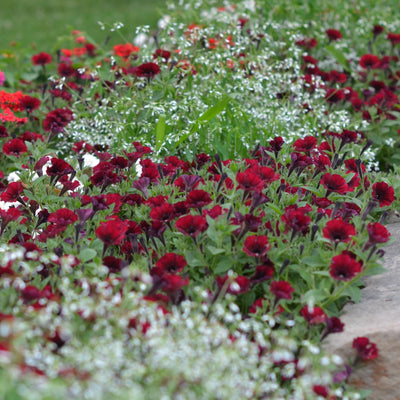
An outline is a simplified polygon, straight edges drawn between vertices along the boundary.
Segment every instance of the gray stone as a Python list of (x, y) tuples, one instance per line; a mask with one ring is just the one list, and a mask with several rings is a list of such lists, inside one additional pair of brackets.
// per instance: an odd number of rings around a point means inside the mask
[(387, 226), (391, 234), (392, 243), (385, 247), (384, 266), (386, 270), (383, 274), (367, 277), (365, 281), (366, 285), (362, 292), (362, 300), (357, 304), (350, 304), (345, 306), (344, 313), (340, 318), (345, 325), (344, 332), (330, 335), (323, 346), (330, 351), (340, 355), (346, 360), (355, 358), (355, 351), (352, 347), (352, 342), (355, 337), (366, 336), (378, 346), (379, 356), (376, 360), (363, 361), (350, 377), (349, 383), (357, 388), (373, 390), (369, 399), (386, 400), (393, 400), (400, 399), (400, 261), (400, 223), (394, 223)]

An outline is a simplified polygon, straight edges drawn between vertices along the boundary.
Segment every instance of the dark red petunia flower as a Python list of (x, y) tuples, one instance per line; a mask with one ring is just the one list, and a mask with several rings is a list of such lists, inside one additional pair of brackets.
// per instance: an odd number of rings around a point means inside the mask
[(338, 317), (336, 317), (326, 318), (327, 334), (336, 333), (338, 333), (343, 332), (344, 328), (344, 325)]
[(112, 184), (116, 184), (121, 182), (123, 178), (119, 175), (108, 170), (104, 170), (106, 171), (100, 171), (91, 176), (90, 179), (91, 183), (95, 186), (104, 189)]
[(204, 232), (208, 227), (208, 225), (205, 216), (195, 215), (197, 216), (190, 215), (186, 215), (181, 217), (176, 221), (175, 226), (177, 230), (185, 235), (189, 236), (193, 238), (202, 232)]
[(332, 258), (330, 268), (330, 274), (333, 279), (339, 280), (348, 281), (352, 279), (361, 272), (362, 267), (362, 263), (357, 261), (355, 256), (351, 252), (345, 251), (340, 254)]
[(75, 76), (77, 72), (72, 66), (72, 65), (65, 63), (60, 63), (57, 69), (58, 73), (63, 77), (71, 77)]
[(155, 220), (159, 221), (168, 222), (175, 218), (176, 215), (174, 206), (169, 203), (165, 203), (161, 205), (153, 208), (150, 213), (150, 218), (155, 221)]
[(295, 151), (299, 152), (303, 152), (308, 154), (310, 151), (314, 149), (317, 143), (317, 139), (312, 136), (308, 136), (303, 139), (300, 138), (296, 140), (293, 144)]
[(365, 69), (375, 69), (380, 67), (380, 62), (381, 64), (380, 58), (375, 55), (369, 54), (365, 54), (360, 58), (359, 63), (360, 66)]
[(341, 175), (335, 174), (325, 173), (322, 177), (320, 181), (320, 182), (327, 190), (327, 197), (330, 193), (335, 192), (340, 194), (344, 194), (348, 192), (349, 188), (345, 180)]
[(372, 30), (373, 35), (376, 36), (380, 34), (384, 31), (384, 27), (380, 25), (374, 25), (373, 29)]
[(166, 274), (162, 276), (161, 281), (161, 290), (168, 294), (173, 294), (179, 291), (183, 286), (187, 286), (189, 283), (188, 277), (184, 278), (179, 275), (171, 274)]
[(138, 77), (145, 77), (150, 79), (155, 77), (155, 76), (161, 72), (160, 68), (156, 63), (150, 62), (149, 63), (145, 63), (138, 66), (134, 68), (133, 69), (134, 74)]
[(199, 189), (195, 189), (188, 193), (186, 200), (186, 204), (188, 208), (195, 208), (200, 209), (205, 206), (211, 203), (213, 201), (212, 200), (209, 193), (203, 190)]
[(245, 241), (243, 249), (248, 256), (253, 257), (261, 257), (263, 256), (270, 250), (271, 246), (269, 243), (267, 236), (263, 235), (251, 235), (253, 236), (248, 236)]
[(372, 187), (372, 197), (379, 202), (380, 207), (388, 206), (392, 204), (392, 203), (395, 199), (394, 194), (394, 189), (386, 183), (384, 182), (376, 182)]
[(187, 262), (183, 256), (175, 253), (167, 253), (159, 259), (156, 263), (156, 267), (160, 269), (165, 272), (176, 273), (181, 272), (187, 264)]
[(163, 49), (157, 49), (154, 54), (153, 56), (156, 58), (159, 57), (165, 60), (166, 61), (168, 61), (171, 56), (171, 52)]
[(285, 214), (281, 216), (281, 219), (290, 230), (292, 230), (293, 235), (297, 233), (300, 233), (304, 235), (308, 232), (308, 230), (311, 220), (312, 219), (301, 210), (288, 207), (285, 210)]
[(52, 165), (47, 168), (46, 173), (49, 176), (61, 176), (69, 174), (73, 172), (74, 170), (72, 166), (63, 160), (55, 157), (54, 157), (50, 160)]
[(335, 104), (345, 99), (346, 95), (344, 90), (343, 89), (327, 88), (326, 87), (326, 91), (325, 100), (329, 103)]
[(367, 229), (369, 236), (369, 238), (367, 243), (367, 247), (368, 247), (375, 244), (385, 243), (389, 241), (391, 235), (390, 233), (385, 226), (377, 222), (373, 223), (372, 222), (367, 225)]
[(122, 221), (118, 219), (112, 219), (114, 220), (109, 220), (101, 223), (99, 227), (95, 231), (96, 236), (107, 245), (120, 245), (125, 238), (126, 231), (128, 230), (128, 226)]
[(9, 135), (5, 126), (0, 125), (0, 137), (8, 137)]
[(400, 34), (394, 33), (388, 33), (387, 38), (391, 43), (393, 45), (399, 44), (400, 42)]
[(262, 191), (263, 187), (264, 187), (264, 183), (259, 176), (251, 172), (247, 171), (243, 172), (241, 172), (237, 173), (236, 178), (236, 179), (239, 185), (239, 188), (245, 191), (258, 191), (256, 192)]
[(284, 144), (285, 143), (283, 138), (279, 136), (269, 141), (270, 148), (276, 155), (281, 150)]
[(18, 209), (14, 207), (11, 207), (7, 210), (0, 209), (1, 226), (0, 231), (0, 235), (3, 233), (8, 224), (12, 221), (16, 221), (22, 214), (22, 212)]
[(295, 290), (290, 284), (289, 282), (285, 281), (272, 281), (270, 285), (270, 291), (275, 295), (277, 299), (286, 299), (290, 300), (292, 298), (292, 294)]
[(127, 262), (126, 262), (120, 258), (119, 258), (112, 256), (107, 256), (103, 258), (103, 265), (105, 265), (108, 269), (110, 273), (116, 273), (120, 272), (123, 268), (127, 266)]
[(342, 36), (341, 32), (335, 29), (328, 29), (325, 31), (330, 41), (336, 41), (341, 39), (342, 37)]
[(307, 49), (311, 49), (317, 46), (318, 43), (316, 39), (314, 38), (303, 38), (305, 39), (297, 40), (295, 44), (301, 47), (305, 47)]
[(174, 185), (181, 189), (182, 191), (189, 192), (194, 189), (198, 186), (202, 178), (200, 176), (196, 175), (191, 175), (183, 174), (178, 178), (174, 181)]
[(378, 350), (376, 344), (371, 342), (370, 341), (367, 337), (358, 337), (353, 340), (352, 348), (356, 349), (356, 350), (359, 356), (364, 360), (370, 360), (374, 359), (378, 357)]
[(41, 103), (41, 102), (38, 98), (26, 95), (23, 95), (20, 99), (20, 101), (21, 109), (27, 112), (28, 113), (30, 113), (35, 110), (38, 109)]
[(78, 220), (78, 216), (72, 211), (68, 209), (64, 208), (63, 208), (51, 213), (48, 217), (48, 222), (55, 224), (59, 226), (66, 227), (71, 224), (72, 224)]
[(49, 53), (41, 52), (41, 53), (34, 55), (31, 59), (34, 65), (44, 65), (49, 64), (52, 60), (52, 58), (50, 54)]
[(3, 144), (3, 148), (2, 149), (4, 154), (18, 157), (22, 154), (27, 152), (29, 150), (28, 149), (24, 141), (18, 138), (14, 138), (16, 139), (12, 139), (7, 142)]
[(19, 180), (18, 182), (12, 182), (8, 184), (7, 189), (3, 192), (1, 193), (0, 198), (2, 201), (7, 202), (14, 202), (21, 198), (20, 197), (24, 189), (22, 184)]
[(73, 120), (73, 115), (72, 111), (66, 108), (62, 108), (51, 111), (47, 114), (45, 119), (43, 122), (43, 127), (45, 131), (50, 132), (54, 134), (63, 132), (64, 128)]
[(342, 242), (346, 243), (350, 241), (352, 236), (356, 235), (355, 227), (351, 224), (345, 221), (341, 217), (333, 220), (328, 221), (326, 225), (323, 229), (323, 236), (328, 239), (335, 242)]
[(311, 325), (324, 323), (326, 321), (327, 317), (326, 313), (319, 307), (314, 307), (304, 306), (301, 310), (300, 312), (303, 317), (307, 322), (307, 323)]
[(247, 172), (251, 172), (260, 177), (264, 184), (263, 186), (267, 186), (267, 184), (272, 182), (278, 180), (280, 176), (277, 174), (275, 172), (272, 168), (264, 166), (261, 166), (257, 164), (258, 165), (254, 165), (247, 169)]
[(273, 263), (270, 261), (257, 266), (255, 270), (254, 275), (250, 278), (252, 283), (258, 283), (263, 282), (267, 280), (272, 279), (275, 271)]

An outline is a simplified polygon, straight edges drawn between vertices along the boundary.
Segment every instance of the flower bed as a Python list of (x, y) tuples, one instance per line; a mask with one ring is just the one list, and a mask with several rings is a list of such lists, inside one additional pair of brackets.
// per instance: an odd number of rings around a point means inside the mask
[[(344, 35), (337, 29), (320, 27), (314, 38), (303, 21), (286, 22), (261, 16), (254, 2), (216, 8), (206, 1), (170, 9), (184, 13), (163, 19), (161, 31), (151, 40), (138, 30), (135, 43), (124, 42), (110, 49), (100, 47), (74, 31), (75, 47), (63, 48), (56, 54), (42, 53), (16, 55), (1, 59), (5, 88), (0, 93), (2, 157), (1, 205), (0, 334), (2, 394), (16, 398), (277, 398), (362, 398), (366, 395), (347, 386), (349, 370), (338, 357), (325, 355), (320, 345), (325, 336), (344, 330), (339, 313), (348, 301), (359, 302), (365, 276), (381, 272), (382, 247), (391, 238), (383, 222), (396, 205), (397, 178), (378, 169), (396, 170), (396, 154), (386, 154), (396, 139), (396, 56), (378, 57), (368, 53), (349, 59), (340, 43)], [(379, 355), (376, 346), (365, 338), (354, 338), (355, 359), (371, 360)], [(374, 47), (396, 52), (394, 31), (384, 39), (377, 24), (369, 34)]]

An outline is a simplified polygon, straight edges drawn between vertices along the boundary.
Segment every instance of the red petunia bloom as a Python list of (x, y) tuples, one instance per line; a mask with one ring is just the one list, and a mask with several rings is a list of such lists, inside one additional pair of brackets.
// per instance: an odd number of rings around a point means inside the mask
[(20, 99), (21, 109), (27, 112), (28, 113), (30, 113), (35, 110), (38, 109), (41, 103), (41, 101), (35, 97), (30, 96), (26, 95), (23, 95)]
[(387, 38), (391, 43), (393, 45), (399, 44), (400, 42), (400, 34), (392, 33), (388, 33)]
[(295, 290), (290, 284), (289, 282), (285, 281), (272, 281), (270, 285), (270, 291), (275, 295), (277, 299), (286, 299), (290, 300), (292, 298), (292, 294)]
[(379, 202), (380, 207), (388, 206), (392, 204), (392, 203), (395, 199), (394, 194), (394, 189), (386, 183), (384, 182), (376, 182), (372, 187), (372, 197)]
[(179, 291), (183, 286), (187, 286), (189, 283), (188, 277), (184, 278), (179, 275), (170, 274), (166, 274), (162, 276), (161, 286), (161, 290), (168, 294), (173, 294)]
[(99, 227), (95, 231), (96, 236), (107, 245), (120, 245), (125, 238), (126, 231), (128, 230), (128, 226), (122, 221), (118, 219), (112, 219), (114, 220), (109, 220), (101, 223)]
[(285, 211), (284, 215), (281, 216), (281, 220), (285, 223), (286, 226), (292, 230), (292, 234), (300, 233), (304, 235), (308, 232), (309, 224), (310, 226), (311, 218), (307, 215), (306, 215), (304, 211), (287, 207)]
[(161, 72), (160, 67), (156, 64), (152, 62), (148, 62), (150, 63), (145, 63), (138, 66), (134, 68), (133, 69), (134, 74), (138, 77), (145, 77), (150, 79), (155, 77), (155, 76)]
[(333, 220), (328, 221), (326, 225), (323, 229), (323, 236), (328, 239), (335, 242), (345, 242), (345, 243), (350, 241), (352, 236), (354, 236), (356, 233), (355, 229), (353, 225), (345, 221), (341, 217)]
[(303, 139), (298, 139), (294, 142), (293, 146), (296, 152), (303, 152), (308, 154), (312, 149), (314, 149), (317, 143), (317, 139), (312, 136), (308, 136)]
[(181, 217), (176, 221), (175, 226), (177, 230), (185, 235), (189, 236), (193, 238), (202, 232), (204, 232), (208, 227), (206, 219), (204, 216), (197, 215), (195, 216), (191, 215), (187, 215)]
[(166, 61), (168, 61), (171, 56), (171, 52), (163, 49), (157, 49), (154, 54), (153, 56), (156, 58), (159, 57), (165, 60)]
[(107, 256), (103, 258), (103, 265), (107, 267), (110, 273), (116, 273), (120, 272), (123, 268), (127, 266), (127, 263), (123, 260), (119, 258), (112, 256)]
[(328, 29), (325, 31), (330, 41), (336, 41), (341, 39), (342, 37), (342, 36), (341, 32), (335, 29)]
[(156, 263), (156, 268), (158, 268), (164, 272), (168, 272), (173, 273), (181, 272), (187, 264), (187, 262), (183, 256), (175, 253), (167, 253), (159, 259)]
[(360, 58), (359, 63), (360, 66), (365, 69), (374, 69), (379, 68), (381, 63), (379, 57), (378, 57), (375, 55), (369, 54), (365, 54)]
[(258, 191), (256, 192), (262, 191), (263, 187), (264, 187), (264, 183), (261, 178), (257, 175), (249, 171), (244, 171), (246, 172), (240, 172), (236, 175), (236, 179), (239, 185), (239, 188), (245, 191)]
[(49, 176), (61, 176), (69, 174), (73, 172), (74, 170), (72, 166), (63, 160), (55, 157), (51, 158), (51, 166), (49, 166), (46, 170), (46, 174)]
[(297, 40), (295, 44), (301, 47), (305, 47), (307, 49), (311, 49), (317, 46), (318, 43), (316, 39), (314, 38), (303, 38), (305, 39)]
[(339, 280), (348, 281), (352, 279), (361, 272), (362, 264), (361, 262), (356, 261), (356, 257), (351, 252), (345, 251), (340, 254), (332, 258), (330, 268), (330, 274), (333, 279)]
[(335, 104), (345, 99), (346, 95), (344, 90), (343, 89), (327, 88), (326, 91), (325, 100), (329, 103)]
[[(250, 286), (250, 281), (247, 277), (243, 276), (237, 276), (228, 286), (226, 291), (227, 293), (236, 295), (246, 293), (248, 290)], [(217, 276), (216, 278), (216, 282), (220, 290), (225, 285), (228, 279), (232, 279), (227, 275), (223, 276)]]
[(371, 342), (370, 341), (367, 337), (358, 337), (353, 340), (352, 348), (356, 349), (356, 350), (359, 356), (364, 360), (370, 360), (374, 359), (378, 357), (378, 350), (376, 344)]
[(41, 53), (34, 55), (31, 59), (34, 65), (44, 65), (49, 64), (52, 60), (52, 58), (50, 54), (49, 53), (41, 52)]
[(251, 235), (253, 236), (248, 236), (245, 241), (243, 249), (248, 256), (253, 257), (261, 257), (263, 256), (270, 250), (271, 246), (269, 243), (267, 236), (263, 235)]
[(376, 36), (380, 34), (384, 31), (384, 27), (380, 25), (374, 25), (373, 29), (372, 30), (373, 35)]
[(16, 139), (12, 139), (7, 142), (3, 144), (3, 148), (2, 149), (4, 154), (18, 157), (22, 154), (27, 152), (29, 150), (28, 149), (24, 141), (18, 138), (14, 138)]
[(320, 181), (320, 182), (327, 190), (327, 197), (330, 193), (335, 192), (340, 194), (344, 194), (348, 192), (349, 188), (345, 180), (341, 175), (335, 174), (325, 173), (322, 177)]
[(367, 243), (367, 247), (370, 247), (372, 245), (381, 243), (385, 243), (389, 240), (391, 235), (387, 228), (381, 224), (377, 222), (373, 223), (372, 222), (367, 225), (367, 229), (369, 236), (368, 242)]
[(67, 125), (73, 120), (73, 115), (72, 111), (67, 108), (62, 108), (51, 111), (47, 114), (45, 119), (43, 122), (43, 127), (45, 131), (54, 133), (58, 133), (62, 132)]
[(324, 323), (326, 321), (327, 317), (326, 313), (319, 307), (313, 307), (305, 306), (301, 309), (300, 313), (304, 317), (308, 324), (312, 325)]
[(18, 182), (12, 182), (8, 184), (7, 189), (3, 192), (1, 193), (0, 198), (2, 201), (7, 202), (14, 202), (21, 198), (20, 197), (24, 189), (22, 184), (19, 180)]
[(12, 221), (16, 221), (22, 214), (22, 212), (18, 209), (14, 207), (11, 207), (7, 210), (0, 209), (0, 216), (1, 220), (0, 235), (3, 233), (8, 224)]
[(186, 204), (188, 208), (195, 208), (199, 209), (211, 203), (213, 201), (212, 200), (209, 193), (203, 190), (199, 189), (195, 189), (188, 193), (186, 200)]
[(55, 224), (60, 227), (60, 226), (65, 227), (72, 224), (78, 220), (78, 216), (71, 210), (64, 208), (63, 208), (51, 213), (48, 217), (48, 222)]
[(168, 203), (164, 203), (164, 204), (155, 207), (151, 210), (150, 214), (150, 218), (155, 221), (159, 221), (168, 222), (175, 218), (176, 215), (174, 206), (172, 204)]

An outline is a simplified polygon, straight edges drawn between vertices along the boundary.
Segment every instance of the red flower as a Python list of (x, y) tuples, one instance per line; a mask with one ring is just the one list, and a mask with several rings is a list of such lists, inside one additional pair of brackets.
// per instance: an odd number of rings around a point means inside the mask
[(3, 144), (3, 152), (4, 154), (18, 157), (22, 154), (27, 152), (29, 150), (28, 149), (24, 141), (18, 138), (14, 138), (16, 139), (12, 139), (7, 142)]
[(313, 388), (313, 392), (317, 395), (326, 398), (328, 397), (329, 393), (328, 389), (324, 386), (320, 385), (314, 385)]
[(61, 176), (69, 174), (73, 172), (74, 170), (72, 166), (63, 160), (58, 158), (53, 157), (51, 160), (51, 164), (52, 165), (47, 168), (46, 173), (48, 176)]
[(394, 200), (395, 200), (393, 187), (390, 187), (387, 183), (383, 182), (376, 182), (372, 187), (373, 191), (372, 193), (372, 197), (379, 202), (381, 208), (382, 207), (391, 205)]
[(161, 72), (160, 67), (156, 64), (152, 62), (148, 62), (150, 63), (145, 63), (138, 66), (134, 68), (133, 69), (134, 74), (139, 77), (145, 77), (150, 79), (155, 77), (155, 76)]
[(342, 37), (342, 35), (340, 31), (333, 29), (328, 29), (327, 28), (326, 33), (330, 41), (336, 41), (341, 39)]
[(199, 209), (211, 203), (213, 201), (212, 200), (209, 193), (203, 190), (199, 189), (194, 189), (196, 190), (193, 190), (187, 195), (186, 204), (188, 208), (197, 208)]
[(167, 253), (159, 259), (156, 263), (156, 268), (158, 268), (165, 272), (170, 272), (174, 273), (181, 272), (187, 264), (187, 262), (183, 256), (175, 253)]
[(360, 355), (363, 360), (369, 360), (374, 359), (378, 357), (378, 350), (376, 344), (371, 342), (370, 341), (367, 337), (358, 337), (353, 340), (353, 342), (352, 347), (357, 350), (358, 354)]
[(159, 57), (165, 60), (166, 62), (171, 56), (171, 52), (166, 50), (161, 49), (157, 49), (155, 53), (154, 52), (154, 57)]
[(31, 59), (34, 65), (42, 65), (49, 64), (52, 60), (52, 58), (50, 54), (43, 52), (40, 53), (35, 55), (31, 57)]
[(263, 256), (270, 250), (271, 246), (269, 243), (267, 236), (263, 235), (251, 235), (253, 236), (248, 236), (245, 241), (243, 249), (248, 256), (255, 257), (259, 257)]
[(290, 284), (289, 282), (283, 281), (275, 281), (271, 282), (270, 287), (271, 292), (275, 295), (277, 299), (286, 299), (290, 300), (292, 298), (292, 294), (295, 290)]
[(26, 95), (24, 95), (20, 98), (21, 108), (24, 110), (29, 113), (40, 107), (41, 101), (35, 97), (33, 97)]
[(374, 36), (376, 36), (380, 34), (384, 31), (384, 28), (380, 25), (374, 25), (372, 32)]
[(183, 278), (179, 275), (170, 274), (166, 274), (162, 276), (161, 287), (161, 288), (165, 293), (170, 294), (176, 293), (178, 291), (184, 286), (187, 286), (189, 282), (188, 278)]
[(68, 209), (64, 208), (63, 208), (51, 213), (48, 217), (48, 222), (55, 224), (58, 226), (66, 227), (71, 224), (73, 224), (76, 220), (77, 222), (78, 217), (74, 212)]
[(393, 45), (399, 44), (400, 42), (400, 34), (392, 33), (388, 33), (387, 38), (392, 44)]
[(326, 91), (325, 100), (330, 103), (337, 103), (345, 99), (346, 95), (345, 96), (345, 91), (342, 89), (327, 88)]
[(304, 306), (301, 310), (300, 312), (307, 322), (307, 323), (311, 325), (324, 323), (326, 321), (327, 317), (326, 313), (319, 307), (314, 307)]
[(156, 220), (166, 222), (168, 222), (175, 218), (176, 215), (174, 206), (169, 203), (165, 203), (161, 205), (153, 208), (150, 213), (150, 217), (152, 220)]
[(304, 47), (307, 49), (311, 49), (317, 46), (318, 43), (316, 39), (314, 38), (303, 38), (305, 39), (297, 40), (296, 43), (297, 45), (303, 47)]
[(327, 190), (327, 197), (331, 192), (335, 192), (340, 194), (344, 194), (348, 192), (349, 188), (345, 180), (341, 175), (335, 174), (325, 173), (322, 177), (320, 181), (320, 182)]
[(64, 63), (60, 63), (57, 70), (60, 75), (60, 76), (67, 77), (73, 77), (77, 72), (70, 64)]
[(119, 258), (112, 256), (107, 256), (103, 258), (103, 265), (106, 266), (111, 273), (117, 273), (121, 271), (127, 264), (125, 261)]
[(14, 221), (18, 219), (22, 214), (20, 210), (14, 207), (11, 207), (7, 210), (0, 209), (1, 226), (0, 231), (0, 235), (3, 233), (7, 225), (12, 221)]
[(338, 317), (332, 317), (326, 319), (327, 330), (327, 334), (344, 332), (343, 331), (344, 329), (344, 325)]
[(24, 189), (21, 182), (19, 181), (17, 182), (13, 182), (9, 183), (6, 190), (0, 195), (0, 199), (5, 202), (13, 202), (17, 201), (20, 197)]
[(246, 172), (239, 172), (236, 177), (236, 179), (239, 185), (239, 188), (245, 191), (260, 191), (263, 189), (264, 183), (259, 176), (249, 171), (244, 171)]
[(96, 236), (107, 245), (120, 245), (125, 238), (125, 234), (129, 227), (122, 221), (118, 219), (112, 219), (114, 220), (109, 220), (101, 223), (99, 227), (95, 231)]
[(342, 218), (332, 220), (328, 221), (326, 225), (323, 230), (323, 236), (328, 239), (335, 242), (346, 242), (350, 241), (351, 237), (355, 235), (356, 233), (354, 226), (349, 223), (345, 222)]
[(297, 152), (303, 152), (308, 154), (312, 149), (314, 149), (317, 143), (317, 139), (312, 136), (308, 136), (303, 139), (298, 139), (294, 142), (293, 146)]
[(127, 44), (120, 44), (116, 45), (113, 47), (114, 51), (114, 54), (120, 57), (125, 58), (129, 57), (131, 53), (138, 53), (140, 49), (136, 46), (130, 43), (125, 43)]
[(43, 122), (43, 126), (44, 130), (50, 132), (55, 133), (59, 133), (63, 131), (64, 127), (68, 125), (73, 119), (73, 115), (72, 111), (66, 108), (57, 109), (52, 111), (47, 114), (45, 119)]
[[(243, 276), (238, 276), (233, 280), (235, 281), (231, 282), (226, 291), (228, 293), (236, 295), (246, 293), (248, 290), (250, 286), (250, 281), (247, 277)], [(228, 275), (224, 275), (226, 276), (217, 276), (216, 278), (216, 282), (218, 286), (220, 289), (224, 286), (226, 281), (229, 279)]]
[(360, 66), (365, 69), (375, 69), (380, 67), (380, 61), (379, 57), (376, 56), (371, 54), (365, 54), (360, 58), (359, 63)]
[(352, 279), (361, 272), (362, 264), (361, 262), (356, 261), (356, 256), (346, 250), (339, 255), (333, 257), (331, 261), (330, 270), (330, 274), (333, 279), (339, 280), (348, 281)]
[(190, 236), (193, 238), (202, 232), (204, 232), (208, 227), (206, 219), (204, 216), (197, 215), (195, 216), (191, 215), (187, 215), (181, 217), (176, 221), (175, 226), (177, 230), (185, 235)]
[(370, 222), (367, 226), (367, 230), (369, 235), (369, 239), (367, 243), (368, 247), (374, 244), (385, 243), (389, 240), (390, 236), (390, 232), (386, 229), (386, 227), (379, 223), (378, 222), (374, 223)]
[(303, 235), (307, 233), (308, 229), (311, 219), (308, 215), (306, 215), (304, 211), (298, 209), (294, 209), (290, 207), (286, 207), (284, 215), (281, 216), (281, 220), (285, 223), (286, 226), (292, 230), (293, 235), (297, 233), (302, 233)]

